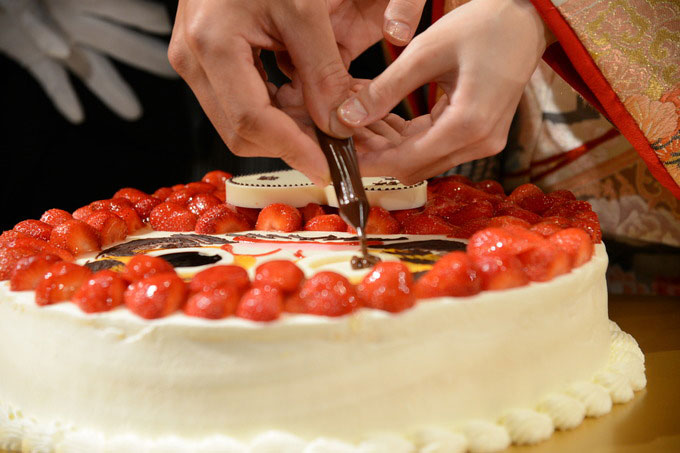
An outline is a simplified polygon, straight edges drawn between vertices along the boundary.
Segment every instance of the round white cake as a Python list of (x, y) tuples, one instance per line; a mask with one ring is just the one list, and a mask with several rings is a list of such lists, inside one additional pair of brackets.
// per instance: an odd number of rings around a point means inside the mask
[[(4, 369), (0, 376), (0, 449), (34, 452), (343, 452), (485, 452), (502, 450), (512, 443), (534, 443), (548, 438), (554, 430), (577, 427), (585, 417), (608, 413), (612, 403), (626, 402), (645, 385), (644, 358), (634, 339), (608, 320), (605, 275), (608, 255), (600, 243), (590, 261), (551, 281), (500, 291), (485, 291), (474, 296), (420, 300), (414, 308), (395, 314), (364, 308), (339, 319), (290, 313), (271, 323), (259, 323), (233, 317), (217, 320), (195, 319), (179, 312), (158, 320), (143, 320), (122, 306), (106, 313), (86, 314), (69, 302), (37, 307), (32, 291), (10, 292), (7, 282), (0, 282), (0, 362)], [(259, 236), (254, 232), (216, 236), (219, 242), (171, 250), (219, 256), (219, 264), (239, 263), (252, 273), (256, 265), (272, 259), (293, 259), (308, 277), (322, 269), (332, 269), (357, 281), (365, 271), (349, 271), (348, 260), (357, 247), (348, 245), (349, 234), (294, 233)], [(449, 238), (399, 235), (382, 237), (372, 248), (386, 260), (399, 258), (398, 243)], [(157, 232), (128, 237), (127, 241), (168, 237), (173, 234)], [(79, 263), (109, 260), (106, 250), (101, 257), (83, 256)], [(203, 267), (177, 268), (178, 275), (187, 276)], [(150, 254), (161, 255), (169, 250), (151, 248)]]

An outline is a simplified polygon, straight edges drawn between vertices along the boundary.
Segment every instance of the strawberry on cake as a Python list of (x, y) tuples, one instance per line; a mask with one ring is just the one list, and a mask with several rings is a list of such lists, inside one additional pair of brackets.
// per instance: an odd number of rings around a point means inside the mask
[(529, 183), (506, 195), (497, 182), (448, 177), (407, 187), (389, 177), (364, 180), (372, 204), (367, 227), (369, 251), (381, 261), (371, 268), (356, 269), (349, 265), (359, 246), (356, 232), (339, 217), (332, 190), (316, 188), (295, 171), (235, 177), (217, 170), (199, 181), (159, 189), (152, 194), (128, 187), (71, 213), (51, 208), (38, 220), (26, 220), (0, 235), (0, 330), (4, 334), (0, 358), (5, 370), (0, 381), (0, 448), (12, 451), (105, 452), (489, 452), (545, 440), (555, 431), (576, 428), (584, 418), (605, 415), (614, 403), (624, 403), (645, 386), (644, 357), (634, 339), (608, 320), (605, 275), (607, 260), (597, 218), (588, 205), (564, 190), (546, 194)]

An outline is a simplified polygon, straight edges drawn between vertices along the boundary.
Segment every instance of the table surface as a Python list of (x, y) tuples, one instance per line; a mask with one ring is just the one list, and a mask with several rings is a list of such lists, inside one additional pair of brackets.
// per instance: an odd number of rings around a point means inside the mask
[(504, 451), (511, 453), (680, 453), (680, 298), (664, 297), (610, 296), (609, 315), (625, 331), (634, 336), (645, 354), (646, 364), (647, 388), (637, 393), (631, 402), (614, 406), (611, 413), (596, 419), (586, 419), (582, 425), (573, 430), (557, 432), (547, 441), (534, 446), (515, 446)]

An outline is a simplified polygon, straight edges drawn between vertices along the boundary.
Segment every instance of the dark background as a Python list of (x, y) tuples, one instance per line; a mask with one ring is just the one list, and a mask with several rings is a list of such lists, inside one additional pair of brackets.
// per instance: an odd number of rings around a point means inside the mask
[[(141, 119), (131, 122), (122, 120), (109, 110), (74, 76), (71, 80), (85, 111), (85, 121), (79, 125), (72, 125), (58, 113), (37, 82), (17, 63), (0, 54), (0, 83), (2, 87), (0, 133), (0, 231), (10, 229), (19, 221), (30, 218), (39, 219), (44, 211), (53, 207), (72, 211), (95, 200), (109, 198), (121, 187), (134, 187), (150, 193), (160, 187), (197, 180), (209, 170), (220, 169), (236, 174), (285, 168), (285, 164), (277, 159), (243, 159), (232, 154), (223, 143), (201, 110), (190, 89), (181, 79), (166, 79), (155, 76), (118, 62), (113, 62), (125, 80), (132, 86), (144, 109)], [(353, 62), (350, 71), (355, 77), (375, 78), (385, 66), (381, 47), (378, 43)], [(176, 2), (167, 2), (169, 13), (174, 19)], [(430, 15), (427, 10), (422, 16), (426, 19)], [(271, 78), (278, 76), (271, 70)]]

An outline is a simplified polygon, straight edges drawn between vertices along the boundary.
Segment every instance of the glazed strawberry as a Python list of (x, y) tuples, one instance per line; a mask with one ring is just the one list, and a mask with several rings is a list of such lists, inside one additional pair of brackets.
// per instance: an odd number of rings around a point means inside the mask
[(474, 183), (467, 177), (463, 175), (453, 174), (455, 175), (450, 175), (433, 179), (429, 182), (428, 187), (433, 186), (431, 187), (435, 188), (443, 183), (454, 182), (470, 186), (473, 186)]
[(439, 234), (457, 236), (460, 232), (460, 230), (439, 217), (422, 213), (411, 216), (405, 220), (402, 230), (404, 234), (429, 235), (435, 235)]
[(497, 197), (463, 183), (455, 181), (447, 181), (439, 184), (436, 189), (436, 193), (450, 198), (452, 201), (462, 203), (469, 203), (482, 200), (487, 200)]
[(18, 223), (14, 226), (14, 230), (32, 237), (46, 241), (50, 240), (50, 235), (53, 228), (52, 226), (48, 224), (38, 220), (28, 219), (30, 220), (25, 220)]
[(587, 212), (592, 211), (592, 206), (588, 202), (580, 200), (568, 200), (563, 203), (557, 204), (549, 209), (543, 214), (545, 217), (552, 216), (560, 216), (570, 218), (574, 217), (576, 215), (580, 212)]
[(477, 276), (476, 272), (473, 267), (472, 261), (468, 255), (461, 251), (455, 251), (446, 255), (437, 261), (431, 269), (416, 282), (414, 289), (415, 294), (417, 298), (450, 297), (461, 297), (470, 296), (478, 293), (481, 288), (481, 281)]
[(491, 218), (488, 224), (488, 227), (504, 227), (512, 225), (513, 226), (519, 226), (528, 229), (532, 226), (530, 223), (522, 219), (516, 217), (510, 216), (496, 216), (498, 217)]
[(263, 263), (257, 267), (253, 283), (253, 285), (258, 287), (269, 286), (280, 289), (285, 294), (297, 290), (304, 277), (302, 270), (292, 262), (287, 260), (274, 260)]
[(44, 212), (40, 219), (43, 222), (54, 227), (68, 220), (74, 219), (72, 215), (66, 211), (60, 209), (51, 209)]
[(124, 294), (124, 301), (126, 306), (134, 313), (146, 319), (154, 319), (164, 317), (178, 310), (186, 300), (187, 291), (186, 286), (183, 280), (173, 272), (171, 273), (159, 273), (130, 284)]
[(195, 226), (195, 232), (203, 234), (220, 234), (250, 230), (250, 224), (242, 215), (229, 209), (227, 205), (220, 204), (207, 209), (198, 219)]
[(163, 201), (153, 196), (150, 196), (145, 198), (141, 199), (135, 203), (134, 208), (135, 211), (138, 215), (142, 222), (147, 223), (149, 222), (149, 217), (152, 210)]
[(491, 227), (479, 231), (470, 238), (467, 247), (467, 252), (473, 258), (479, 256), (493, 256), (502, 255), (513, 256), (526, 250), (534, 246), (530, 241), (524, 238), (519, 238), (515, 235), (509, 232), (507, 228), (499, 228)]
[(348, 225), (336, 214), (325, 214), (314, 217), (304, 224), (304, 231), (320, 231), (343, 232), (347, 231)]
[(565, 217), (559, 216), (551, 216), (549, 217), (544, 217), (541, 222), (544, 223), (550, 223), (558, 226), (563, 229), (571, 227), (571, 220)]
[(496, 216), (512, 216), (523, 220), (531, 224), (537, 223), (541, 220), (541, 216), (535, 213), (528, 210), (522, 208), (511, 202), (502, 202), (496, 209)]
[(195, 228), (197, 220), (197, 216), (184, 207), (170, 202), (163, 202), (154, 208), (149, 215), (150, 224), (153, 229), (157, 231), (191, 231)]
[(17, 265), (22, 258), (29, 257), (36, 254), (36, 252), (33, 248), (18, 246), (13, 246), (11, 247), (4, 247), (0, 248), (0, 280), (6, 280), (10, 279)]
[(418, 213), (422, 212), (422, 210), (418, 208), (419, 209), (409, 209), (389, 211), (392, 216), (401, 224), (403, 224), (407, 218)]
[[(454, 202), (449, 198), (444, 196), (435, 194), (428, 199), (422, 213), (440, 217), (446, 220), (455, 214), (455, 212), (465, 205), (464, 203)], [(402, 224), (406, 221), (404, 220)]]
[(602, 239), (602, 235), (601, 228), (599, 222), (589, 220), (575, 219), (572, 223), (573, 227), (582, 229), (584, 231), (589, 235), (593, 244), (600, 243)]
[(44, 277), (38, 284), (36, 288), (35, 298), (37, 305), (45, 305), (70, 300), (77, 290), (89, 279), (92, 274), (88, 268), (77, 264), (63, 261), (59, 261), (51, 265)]
[(133, 188), (122, 188), (115, 193), (112, 198), (123, 198), (129, 200), (133, 204), (135, 204), (142, 200), (150, 197), (150, 195), (140, 190)]
[(14, 230), (5, 230), (0, 235), (0, 246), (6, 247), (10, 247), (14, 245), (18, 239), (27, 238), (31, 237), (27, 235)]
[(185, 187), (190, 190), (194, 191), (195, 194), (204, 193), (210, 193), (214, 192), (217, 188), (215, 185), (205, 182), (201, 181), (189, 182)]
[(213, 289), (192, 294), (188, 299), (183, 309), (184, 313), (189, 316), (198, 317), (209, 319), (220, 319), (234, 314), (241, 297), (242, 292), (231, 286), (220, 286)]
[(91, 313), (108, 311), (123, 304), (124, 300), (124, 293), (128, 283), (118, 274), (110, 270), (102, 270), (95, 273), (85, 282), (80, 287), (75, 293), (71, 300), (83, 311), (87, 313)]
[(222, 190), (218, 189), (211, 193), (211, 194), (217, 198), (222, 203), (226, 203), (226, 192), (223, 188)]
[(157, 274), (174, 272), (173, 266), (168, 262), (162, 258), (148, 255), (134, 255), (128, 262), (121, 276), (131, 283), (150, 277)]
[(206, 211), (210, 208), (223, 204), (219, 199), (212, 195), (207, 193), (201, 193), (193, 196), (187, 205), (187, 208), (196, 215), (200, 216)]
[(278, 289), (267, 286), (252, 288), (243, 295), (236, 310), (236, 316), (254, 321), (267, 322), (273, 321), (279, 318), (283, 309), (283, 297)]
[(303, 305), (305, 313), (332, 317), (345, 315), (350, 313), (359, 307), (354, 288), (348, 280), (343, 275), (328, 271), (323, 271), (314, 275), (303, 284), (298, 294), (299, 299)]
[(562, 230), (560, 226), (554, 223), (550, 222), (544, 222), (544, 221), (530, 226), (529, 230), (542, 236), (547, 238), (553, 234)]
[(490, 223), (491, 219), (487, 218), (477, 218), (466, 223), (460, 227), (459, 234), (457, 237), (464, 238), (468, 238), (478, 231), (488, 227)]
[(234, 206), (234, 210), (246, 218), (250, 226), (250, 228), (254, 227), (260, 214), (261, 210), (256, 208), (249, 208)]
[(230, 179), (232, 176), (230, 173), (219, 170), (215, 170), (207, 173), (203, 176), (202, 181), (210, 184), (214, 186), (218, 189), (224, 189), (226, 180)]
[(194, 275), (189, 285), (189, 290), (193, 293), (207, 291), (214, 289), (221, 286), (226, 286), (233, 287), (240, 295), (250, 287), (250, 280), (245, 269), (239, 266), (231, 265), (219, 265), (205, 269)]
[(169, 187), (164, 187), (157, 189), (152, 195), (152, 196), (161, 200), (164, 201), (173, 193), (173, 190)]
[(549, 197), (549, 196), (542, 193), (541, 194), (531, 195), (526, 197), (518, 202), (517, 204), (522, 208), (537, 214), (541, 215), (553, 207), (560, 204), (564, 204), (566, 201), (560, 198)]
[(36, 288), (39, 283), (44, 277), (54, 263), (61, 260), (59, 256), (48, 254), (39, 254), (24, 257), (18, 260), (10, 279), (10, 290), (15, 291), (32, 290)]
[(482, 256), (472, 256), (473, 266), (481, 283), (481, 290), (496, 290), (507, 289), (525, 285), (530, 281), (523, 270), (521, 261), (516, 256), (502, 255), (482, 255)]
[(367, 220), (366, 229), (366, 234), (398, 234), (401, 229), (401, 225), (388, 211), (381, 207), (376, 206), (370, 208), (369, 215)]
[(447, 218), (448, 222), (454, 225), (461, 226), (470, 221), (480, 218), (491, 218), (494, 214), (494, 206), (488, 201), (483, 200), (471, 203), (462, 207), (457, 210)]
[(325, 215), (325, 211), (323, 209), (319, 204), (313, 203), (309, 203), (300, 210), (303, 218), (303, 224), (306, 225), (312, 218)]
[(9, 232), (4, 232), (0, 241), (3, 247), (8, 248), (20, 247), (30, 249), (36, 254), (41, 253), (58, 255), (62, 260), (69, 261), (73, 261), (74, 257), (73, 254), (66, 250), (60, 248), (54, 245), (49, 242), (34, 238), (15, 231), (11, 231)]
[(68, 251), (74, 255), (78, 255), (82, 253), (97, 251), (100, 249), (100, 239), (96, 230), (83, 221), (74, 219), (63, 223), (53, 228), (50, 239), (50, 243), (58, 247)]
[(276, 203), (263, 208), (259, 215), (255, 227), (256, 230), (265, 231), (271, 231), (290, 232), (297, 231), (301, 229), (302, 216), (297, 208), (284, 204)]
[(164, 201), (173, 203), (180, 206), (186, 207), (194, 195), (198, 194), (195, 190), (184, 187), (174, 192)]
[(364, 277), (356, 289), (357, 296), (361, 304), (366, 307), (378, 309), (396, 313), (412, 307), (415, 303), (416, 299), (413, 288), (413, 281), (411, 273), (405, 265), (399, 261), (384, 261), (375, 265), (373, 269)]
[(174, 193), (175, 192), (182, 189), (186, 188), (186, 185), (184, 184), (176, 184), (172, 186), (171, 185), (171, 189)]
[(506, 196), (503, 188), (499, 182), (492, 180), (484, 180), (473, 184), (473, 187), (478, 189), (490, 194), (495, 195)]
[(590, 260), (594, 252), (593, 244), (588, 233), (578, 228), (569, 228), (557, 232), (548, 238), (550, 242), (554, 244), (569, 255), (571, 261), (570, 263), (573, 268), (578, 267)]
[(571, 270), (571, 261), (567, 252), (562, 250), (548, 240), (543, 240), (540, 245), (517, 255), (522, 263), (524, 272), (531, 281), (537, 281), (541, 282), (548, 281)]
[(93, 213), (94, 213), (94, 209), (90, 206), (84, 206), (80, 208), (79, 208), (74, 211), (72, 215), (73, 219), (84, 221)]
[(107, 211), (97, 211), (90, 216), (85, 222), (95, 229), (99, 234), (100, 242), (102, 247), (124, 240), (127, 235), (127, 227), (124, 221), (116, 215)]
[(576, 200), (575, 196), (572, 191), (561, 189), (560, 190), (556, 190), (546, 195), (556, 198), (561, 198), (567, 200)]
[(135, 204), (124, 198), (112, 198), (114, 199), (109, 199), (94, 201), (88, 206), (95, 211), (108, 211), (114, 213), (116, 213), (124, 209), (133, 209), (134, 205)]
[(528, 183), (520, 185), (516, 188), (509, 194), (508, 199), (513, 202), (519, 205), (521, 201), (530, 196), (543, 195), (543, 192), (540, 188), (533, 184)]

